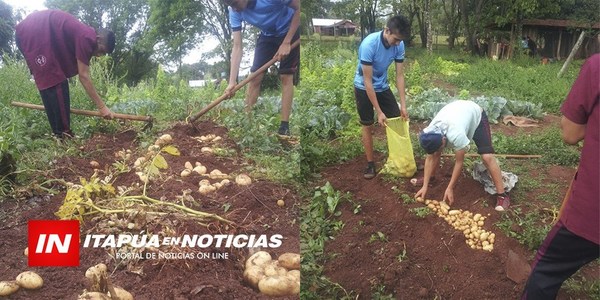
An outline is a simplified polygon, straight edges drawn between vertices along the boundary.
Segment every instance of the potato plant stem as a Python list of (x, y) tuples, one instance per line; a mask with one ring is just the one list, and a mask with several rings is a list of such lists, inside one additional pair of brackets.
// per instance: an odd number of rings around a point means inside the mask
[(161, 201), (156, 199), (154, 199), (145, 195), (136, 195), (134, 196), (128, 196), (120, 198), (126, 200), (143, 200), (155, 204), (160, 205), (171, 206), (192, 215), (204, 218), (208, 218), (213, 219), (230, 224), (234, 223), (215, 214), (208, 213), (195, 210), (175, 203)]

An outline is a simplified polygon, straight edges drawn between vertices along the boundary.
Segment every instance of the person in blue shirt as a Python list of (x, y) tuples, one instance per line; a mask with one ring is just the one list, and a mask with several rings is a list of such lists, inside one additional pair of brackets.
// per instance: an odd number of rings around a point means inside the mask
[[(243, 51), (242, 46), (242, 22), (248, 23), (260, 29), (260, 33), (255, 47), (253, 64), (251, 68), (252, 73), (273, 58), (277, 58), (279, 62), (279, 72), (282, 88), (281, 124), (277, 134), (289, 137), (289, 117), (291, 113), (294, 89), (293, 82), (293, 77), (298, 67), (300, 53), (299, 46), (291, 50), (291, 44), (299, 38), (298, 28), (300, 23), (300, 0), (222, 0), (229, 8), (229, 19), (233, 34), (233, 47), (231, 57), (230, 76), (228, 86), (224, 92), (231, 98), (234, 94), (233, 90), (236, 84)], [(250, 112), (258, 98), (264, 73), (262, 73), (249, 82), (246, 94), (246, 110)]]
[[(376, 177), (376, 170), (374, 160), (372, 133), (372, 126), (375, 122), (374, 110), (377, 114), (377, 122), (385, 127), (387, 118), (400, 117), (408, 118), (405, 102), (405, 83), (403, 69), (403, 64), (405, 53), (405, 48), (403, 40), (410, 37), (410, 24), (404, 16), (394, 16), (389, 19), (386, 26), (383, 30), (369, 34), (361, 43), (358, 52), (359, 60), (354, 79), (354, 87), (357, 109), (362, 127), (362, 140), (367, 160), (367, 167), (364, 173), (364, 178), (369, 179)], [(400, 108), (388, 84), (387, 72), (388, 67), (395, 62), (396, 78), (396, 85), (400, 102)]]

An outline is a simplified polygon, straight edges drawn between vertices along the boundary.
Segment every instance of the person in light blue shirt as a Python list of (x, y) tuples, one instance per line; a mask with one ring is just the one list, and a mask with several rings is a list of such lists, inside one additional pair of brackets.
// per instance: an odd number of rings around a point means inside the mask
[(431, 122), (419, 135), (420, 144), (427, 154), (424, 170), (424, 177), (417, 180), (417, 185), (423, 184), (421, 189), (415, 194), (415, 198), (421, 197), (425, 200), (429, 184), (434, 182), (436, 171), (439, 165), (441, 155), (444, 148), (452, 148), (455, 153), (455, 163), (450, 181), (445, 191), (443, 199), (451, 206), (454, 201), (454, 188), (460, 176), (465, 156), (469, 149), (470, 140), (473, 140), (496, 188), (496, 202), (495, 211), (506, 211), (510, 205), (510, 196), (505, 191), (501, 171), (495, 158), (492, 143), (490, 127), (486, 113), (479, 105), (472, 101), (458, 100), (445, 105), (436, 115)]
[[(403, 40), (410, 37), (410, 24), (404, 16), (395, 16), (388, 19), (385, 29), (370, 34), (362, 41), (358, 52), (359, 60), (354, 79), (354, 87), (357, 109), (362, 127), (362, 140), (367, 160), (367, 167), (364, 173), (364, 178), (369, 179), (376, 177), (376, 170), (374, 160), (372, 133), (372, 126), (375, 122), (374, 110), (377, 114), (377, 122), (385, 127), (386, 119), (400, 116), (408, 118), (405, 102), (405, 84), (403, 70), (403, 64), (405, 52), (405, 48)], [(400, 101), (400, 108), (388, 84), (387, 71), (391, 63), (395, 63), (396, 75), (395, 81)]]
[[(281, 121), (278, 133), (283, 136), (289, 136), (289, 117), (291, 113), (294, 89), (293, 82), (293, 77), (298, 67), (300, 52), (299, 47), (291, 48), (291, 44), (299, 38), (298, 28), (300, 21), (300, 0), (222, 0), (229, 8), (229, 19), (233, 34), (233, 45), (231, 60), (229, 84), (225, 91), (229, 98), (235, 94), (233, 90), (236, 85), (242, 54), (242, 26), (244, 22), (259, 28), (260, 32), (254, 52), (254, 60), (250, 72), (254, 72), (273, 58), (277, 58), (279, 62), (279, 73), (282, 86), (282, 96)], [(249, 82), (246, 94), (246, 109), (249, 113), (257, 100), (260, 93), (260, 88), (264, 73), (262, 73)]]

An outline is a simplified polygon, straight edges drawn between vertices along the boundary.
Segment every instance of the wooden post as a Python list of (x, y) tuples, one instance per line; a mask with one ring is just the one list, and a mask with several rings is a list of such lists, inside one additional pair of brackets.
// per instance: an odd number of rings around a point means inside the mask
[(567, 59), (563, 65), (561, 69), (557, 75), (557, 78), (560, 78), (567, 68), (573, 59), (580, 47), (583, 42), (586, 32), (582, 30), (582, 31), (576, 43), (570, 53)]
[(558, 47), (556, 51), (556, 56), (557, 60), (560, 60), (561, 58), (561, 48), (562, 34), (563, 32), (562, 27), (559, 32)]

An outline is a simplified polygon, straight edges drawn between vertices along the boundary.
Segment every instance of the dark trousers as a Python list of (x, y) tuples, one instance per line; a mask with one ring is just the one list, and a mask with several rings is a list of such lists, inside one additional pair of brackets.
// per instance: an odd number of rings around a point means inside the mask
[(61, 83), (53, 87), (40, 91), (40, 93), (51, 128), (54, 134), (60, 138), (62, 138), (73, 135), (70, 128), (70, 101), (68, 80), (66, 80)]
[(548, 234), (537, 252), (536, 257), (532, 265), (532, 271), (526, 284), (522, 297), (522, 299), (538, 300), (545, 299), (555, 299), (560, 288), (563, 282), (579, 270), (584, 265), (598, 258), (600, 253), (600, 246), (592, 242), (578, 236), (569, 231), (560, 220), (559, 220)]

